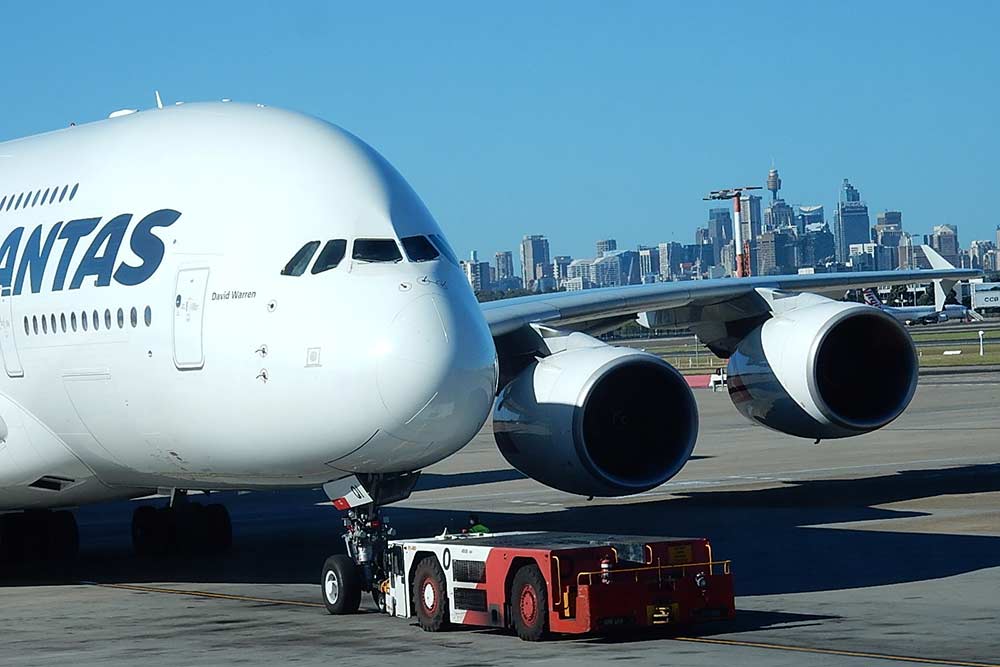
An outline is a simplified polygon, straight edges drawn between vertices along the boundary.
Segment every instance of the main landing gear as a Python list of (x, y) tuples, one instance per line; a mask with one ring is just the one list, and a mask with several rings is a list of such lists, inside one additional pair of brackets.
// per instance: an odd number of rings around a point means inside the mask
[(354, 476), (325, 485), (324, 489), (338, 509), (350, 508), (343, 519), (346, 554), (333, 555), (326, 559), (321, 576), (323, 602), (328, 612), (335, 615), (354, 613), (358, 611), (363, 593), (369, 591), (376, 607), (384, 611), (389, 575), (387, 540), (396, 533), (386, 522), (379, 510), (381, 506), (404, 499), (409, 496), (420, 473), (399, 475), (367, 475), (362, 481)]
[(0, 562), (11, 564), (71, 560), (77, 555), (79, 547), (79, 535), (75, 517), (71, 511), (32, 510), (23, 512), (0, 515)]
[(131, 529), (133, 546), (137, 555), (149, 557), (163, 556), (180, 552), (221, 553), (226, 551), (232, 546), (232, 528), (229, 514), (225, 506), (215, 503), (204, 505), (188, 500), (185, 493), (178, 491), (172, 495), (170, 504), (166, 507), (141, 506), (134, 510)]

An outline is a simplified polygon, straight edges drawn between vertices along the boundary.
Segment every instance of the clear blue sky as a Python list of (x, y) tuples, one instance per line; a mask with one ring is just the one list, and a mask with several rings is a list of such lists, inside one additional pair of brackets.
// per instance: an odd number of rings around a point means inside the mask
[(167, 102), (230, 98), (298, 109), (324, 118), (355, 132), (386, 155), (419, 192), (460, 252), (514, 249), (524, 233), (546, 233), (554, 253), (590, 257), (596, 237), (615, 236), (621, 247), (671, 240), (690, 243), (709, 206), (700, 199), (710, 189), (739, 184), (763, 184), (772, 159), (781, 172), (788, 202), (834, 204), (841, 179), (850, 177), (872, 210), (901, 209), (906, 230), (926, 234), (935, 223), (958, 224), (962, 245), (974, 238), (996, 238), (1000, 107), (1000, 3), (988, 2), (550, 2), (310, 3), (202, 2), (6, 3), (0, 61), (5, 64), (0, 107), (0, 140), (97, 119), (120, 107), (150, 107), (157, 88)]

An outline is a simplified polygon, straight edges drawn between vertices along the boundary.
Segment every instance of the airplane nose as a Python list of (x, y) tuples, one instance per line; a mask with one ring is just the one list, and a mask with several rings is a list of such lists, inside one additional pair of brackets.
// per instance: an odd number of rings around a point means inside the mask
[(376, 378), (379, 394), (389, 417), (387, 431), (398, 438), (409, 442), (431, 445), (436, 453), (446, 455), (465, 445), (479, 430), (489, 413), (496, 382), (495, 353), (492, 338), (476, 304), (449, 301), (447, 293), (419, 296), (399, 311), (380, 340), (376, 368)]

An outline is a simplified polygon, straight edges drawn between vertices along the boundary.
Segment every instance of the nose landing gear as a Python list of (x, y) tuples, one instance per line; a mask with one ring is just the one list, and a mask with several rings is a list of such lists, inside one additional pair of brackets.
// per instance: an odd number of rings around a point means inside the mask
[(389, 572), (387, 543), (395, 533), (380, 513), (380, 506), (405, 499), (410, 494), (420, 473), (411, 473), (400, 475), (366, 475), (363, 482), (354, 476), (324, 485), (324, 489), (337, 509), (349, 509), (343, 520), (346, 555), (333, 555), (326, 560), (321, 577), (324, 604), (330, 615), (357, 613), (363, 592), (369, 592), (378, 610), (385, 610), (385, 593)]

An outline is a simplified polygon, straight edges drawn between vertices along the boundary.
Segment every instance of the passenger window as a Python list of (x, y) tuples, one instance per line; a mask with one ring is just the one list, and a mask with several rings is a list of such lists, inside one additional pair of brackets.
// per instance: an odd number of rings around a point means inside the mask
[(77, 331), (77, 315), (74, 310), (70, 317), (70, 323), (72, 331), (75, 332)]
[(368, 262), (389, 262), (393, 263), (401, 261), (402, 257), (395, 241), (391, 239), (356, 239), (354, 243), (352, 255), (353, 259)]
[(32, 328), (35, 335), (37, 335), (39, 331), (37, 316), (32, 316)]
[(56, 318), (55, 314), (54, 313), (50, 315), (50, 317), (51, 329), (53, 334), (57, 333)]
[(67, 333), (67, 325), (65, 313), (60, 313), (60, 328), (62, 333)]
[(92, 324), (95, 331), (99, 331), (99, 315), (97, 310), (92, 311)]
[(132, 307), (130, 311), (130, 323), (132, 328), (136, 328), (138, 320), (137, 311), (135, 307)]
[(124, 329), (124, 311), (120, 307), (117, 311), (117, 323), (120, 329)]
[(26, 335), (30, 335), (29, 322), (27, 316), (24, 316), (24, 327), (25, 333)]
[(43, 335), (48, 333), (47, 319), (46, 316), (43, 315), (41, 318)]
[(408, 258), (412, 262), (421, 262), (433, 260), (440, 256), (439, 252), (426, 236), (414, 236), (401, 239), (404, 250)]
[(450, 261), (455, 265), (459, 265), (459, 261), (457, 256), (451, 247), (441, 235), (435, 234), (429, 235), (431, 240), (440, 252)]
[(347, 240), (339, 239), (327, 241), (311, 270), (311, 274), (317, 274), (337, 267), (344, 257), (346, 253)]
[(82, 312), (80, 319), (82, 327), (85, 332), (88, 330), (88, 317), (86, 312)]
[(310, 241), (300, 248), (285, 266), (280, 275), (298, 276), (302, 275), (320, 245), (320, 241)]
[(104, 318), (105, 328), (109, 330), (112, 328), (112, 318), (110, 310), (106, 309), (104, 313)]
[(151, 310), (150, 306), (146, 306), (144, 310), (144, 322), (147, 327), (151, 325)]

